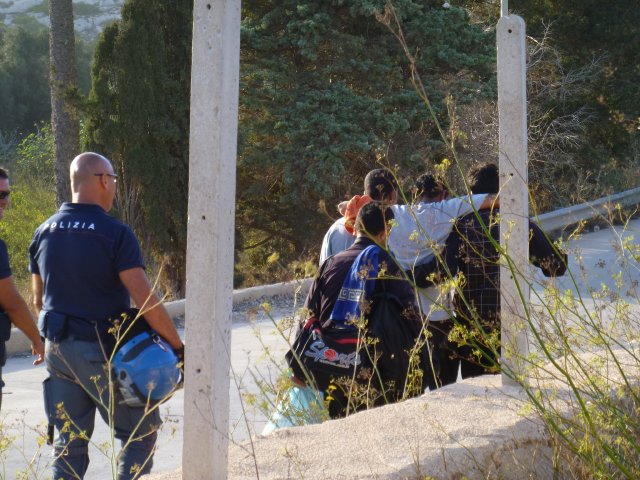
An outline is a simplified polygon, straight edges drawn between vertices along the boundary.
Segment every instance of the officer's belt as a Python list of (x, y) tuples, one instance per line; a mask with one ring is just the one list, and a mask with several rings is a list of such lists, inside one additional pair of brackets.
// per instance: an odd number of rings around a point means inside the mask
[(68, 336), (73, 336), (75, 339), (85, 341), (98, 341), (103, 337), (98, 332), (98, 323), (94, 321), (83, 319), (78, 317), (68, 316)]
[(58, 342), (72, 336), (76, 340), (96, 342), (108, 338), (108, 323), (104, 321), (104, 325), (96, 321), (52, 311), (46, 312), (42, 311), (39, 320), (39, 328), (42, 336), (52, 341)]

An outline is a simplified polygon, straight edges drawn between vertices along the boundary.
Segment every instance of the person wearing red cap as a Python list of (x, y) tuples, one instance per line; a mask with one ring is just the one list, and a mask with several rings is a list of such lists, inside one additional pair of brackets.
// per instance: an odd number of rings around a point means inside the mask
[(348, 202), (344, 201), (339, 203), (337, 207), (340, 217), (332, 225), (324, 236), (320, 252), (319, 261), (319, 265), (321, 266), (327, 258), (348, 248), (355, 242), (355, 236), (347, 231), (345, 227), (345, 214)]
[(397, 200), (397, 183), (391, 171), (386, 169), (374, 169), (368, 173), (364, 180), (364, 194), (352, 197), (346, 205), (346, 211), (342, 212), (344, 216), (334, 222), (324, 237), (321, 249), (319, 265), (322, 265), (327, 258), (349, 248), (354, 243), (356, 236), (354, 225), (358, 213), (361, 208), (372, 201), (377, 201), (389, 205), (395, 204)]

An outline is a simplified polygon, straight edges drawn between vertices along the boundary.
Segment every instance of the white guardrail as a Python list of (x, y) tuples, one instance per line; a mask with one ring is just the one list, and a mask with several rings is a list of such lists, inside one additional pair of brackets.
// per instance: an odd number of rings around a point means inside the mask
[(588, 220), (614, 211), (617, 205), (624, 207), (640, 203), (640, 187), (634, 189), (604, 197), (593, 201), (573, 206), (560, 209), (540, 215), (535, 219), (544, 231), (555, 231), (563, 228), (569, 225)]
[[(640, 187), (619, 193), (581, 204), (560, 209), (540, 215), (535, 219), (544, 231), (550, 232), (559, 230), (569, 225), (595, 218), (613, 211), (618, 204), (623, 207), (640, 203)], [(244, 301), (290, 293), (299, 288), (303, 291), (308, 288), (312, 280), (311, 278), (301, 280), (253, 287), (233, 291), (233, 303), (236, 304)], [(26, 337), (21, 332), (14, 328), (12, 332), (11, 340), (7, 344), (7, 354), (10, 355), (29, 350), (29, 343)], [(164, 303), (172, 318), (182, 317), (185, 313), (185, 299)]]

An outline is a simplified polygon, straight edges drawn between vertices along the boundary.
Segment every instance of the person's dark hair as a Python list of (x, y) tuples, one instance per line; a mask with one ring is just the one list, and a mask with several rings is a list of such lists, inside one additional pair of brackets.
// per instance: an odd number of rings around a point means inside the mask
[(358, 232), (366, 233), (371, 236), (375, 236), (382, 232), (388, 222), (394, 219), (394, 215), (393, 210), (389, 207), (385, 207), (379, 202), (370, 202), (361, 208), (358, 213), (355, 226)]
[(8, 172), (5, 168), (1, 167), (0, 168), (0, 178), (3, 179), (8, 179), (9, 177)]
[(470, 189), (473, 194), (497, 194), (499, 191), (499, 176), (498, 165), (491, 163), (483, 163), (472, 166), (468, 173), (468, 184)]
[(390, 197), (397, 188), (397, 183), (391, 171), (384, 169), (374, 169), (367, 174), (364, 180), (364, 193), (376, 201), (381, 201)]
[(424, 174), (417, 178), (415, 185), (417, 198), (423, 197), (432, 198), (436, 197), (446, 190), (446, 188), (443, 182), (435, 177), (433, 174)]

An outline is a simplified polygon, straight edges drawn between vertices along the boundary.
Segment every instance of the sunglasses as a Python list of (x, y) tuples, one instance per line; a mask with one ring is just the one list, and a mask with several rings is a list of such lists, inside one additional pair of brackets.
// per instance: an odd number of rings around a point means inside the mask
[(100, 176), (100, 177), (105, 175), (110, 177), (114, 178), (115, 181), (117, 181), (118, 176), (117, 174), (107, 173), (94, 173), (94, 176)]
[(9, 191), (0, 191), (0, 200), (2, 200), (7, 199), (10, 195), (11, 192)]

